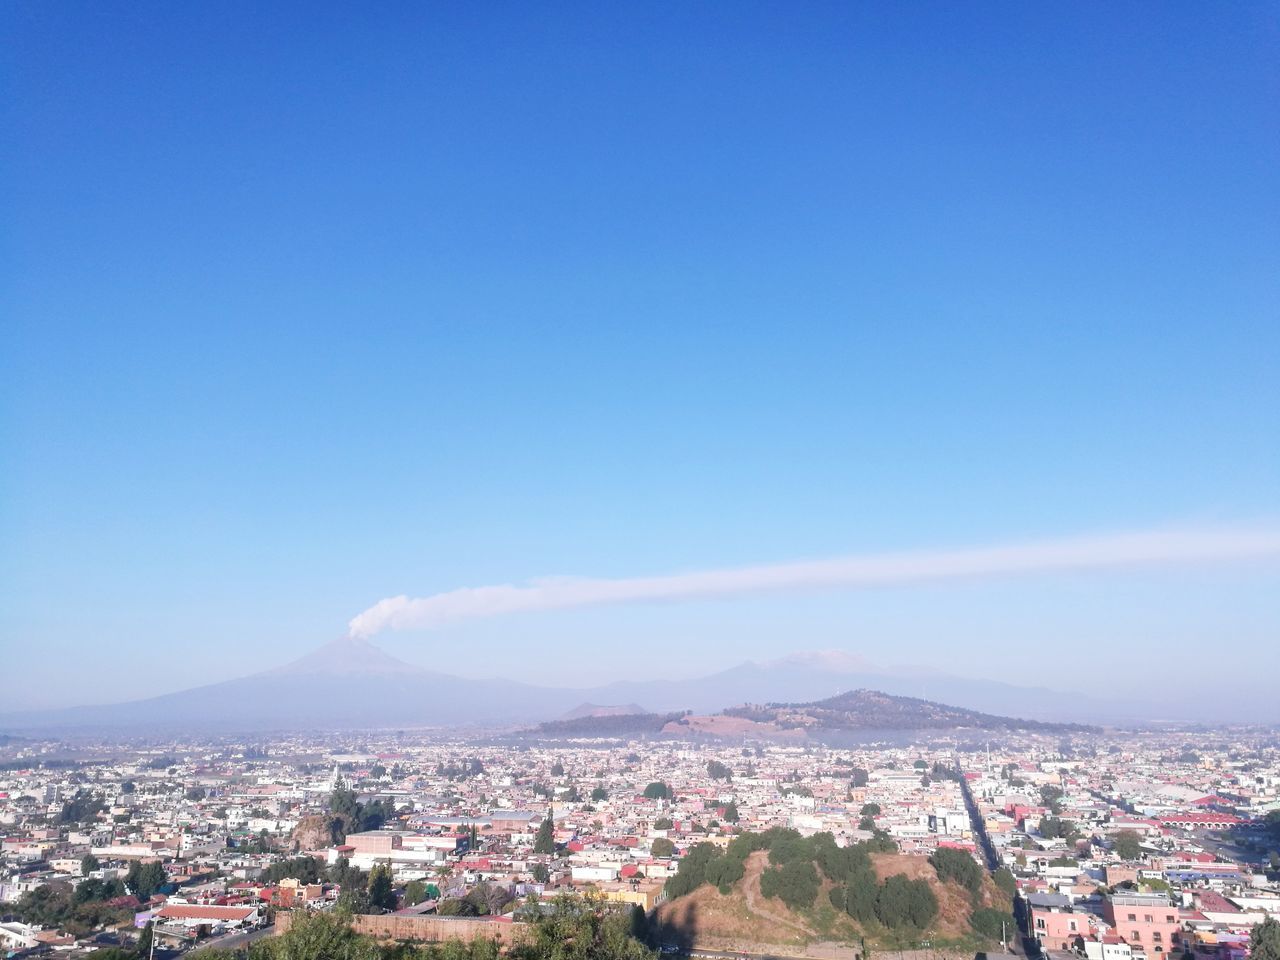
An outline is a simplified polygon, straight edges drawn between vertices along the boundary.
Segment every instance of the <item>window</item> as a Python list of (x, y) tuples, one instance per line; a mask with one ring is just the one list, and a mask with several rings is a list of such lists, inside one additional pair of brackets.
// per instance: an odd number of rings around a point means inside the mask
[(1153, 922), (1153, 916), (1149, 914), (1144, 915), (1144, 922), (1149, 923)]
[(1045, 929), (1045, 922), (1043, 918), (1037, 918), (1036, 925), (1037, 929)]
[(1128, 920), (1132, 922), (1136, 921), (1136, 914), (1128, 914)]
[(1172, 923), (1176, 922), (1174, 915), (1166, 915), (1166, 923)]
[(1162, 933), (1157, 931), (1153, 933), (1153, 940), (1158, 943), (1162, 941)]
[(1131, 939), (1136, 942), (1140, 942), (1141, 938), (1140, 931), (1133, 929)]

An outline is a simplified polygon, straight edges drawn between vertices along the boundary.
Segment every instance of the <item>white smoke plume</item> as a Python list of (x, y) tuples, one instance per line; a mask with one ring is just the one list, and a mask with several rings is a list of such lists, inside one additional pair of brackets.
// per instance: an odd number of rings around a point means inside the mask
[(461, 621), (516, 613), (615, 603), (663, 601), (793, 589), (843, 587), (848, 588), (1061, 571), (1236, 560), (1280, 555), (1280, 527), (1263, 529), (1194, 529), (1160, 530), (1049, 540), (1009, 545), (885, 553), (658, 576), (608, 579), (565, 577), (538, 578), (523, 585), (497, 585), (457, 589), (421, 598), (398, 596), (383, 599), (349, 621), (350, 636), (367, 638), (389, 630), (421, 630)]

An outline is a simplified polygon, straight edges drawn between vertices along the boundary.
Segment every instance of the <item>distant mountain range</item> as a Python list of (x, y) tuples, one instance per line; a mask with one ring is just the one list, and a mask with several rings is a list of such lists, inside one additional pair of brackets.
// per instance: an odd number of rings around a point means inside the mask
[(794, 743), (813, 741), (828, 742), (846, 739), (848, 734), (904, 734), (927, 731), (1082, 733), (1098, 730), (1087, 725), (1015, 718), (955, 707), (919, 698), (896, 696), (873, 690), (859, 689), (809, 703), (742, 704), (712, 715), (636, 713), (584, 714), (543, 724), (513, 733), (510, 739), (525, 740), (685, 738), (780, 741)]
[(704, 715), (745, 703), (810, 703), (855, 689), (872, 689), (886, 694), (914, 696), (954, 704), (961, 708), (1040, 720), (1109, 721), (1138, 715), (1117, 711), (1076, 695), (923, 671), (885, 671), (842, 651), (798, 654), (764, 664), (750, 662), (696, 679), (621, 681), (595, 688), (545, 687), (504, 679), (465, 679), (406, 663), (366, 641), (343, 639), (326, 645), (290, 663), (242, 678), (124, 703), (0, 714), (0, 730), (131, 728), (161, 730), (287, 730), (525, 723), (566, 718), (565, 704), (580, 704), (567, 719), (603, 711), (616, 714), (690, 711)]

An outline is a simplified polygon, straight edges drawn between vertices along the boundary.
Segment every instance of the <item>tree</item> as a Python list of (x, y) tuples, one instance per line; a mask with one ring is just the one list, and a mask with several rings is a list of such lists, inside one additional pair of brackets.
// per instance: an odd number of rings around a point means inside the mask
[(891, 929), (910, 927), (922, 930), (928, 926), (937, 914), (937, 901), (927, 882), (922, 880), (910, 880), (903, 874), (897, 874), (886, 879), (879, 889), (876, 905), (876, 915), (880, 922)]
[(769, 868), (761, 874), (761, 893), (768, 897), (777, 897), (793, 909), (811, 906), (819, 890), (819, 880), (813, 863), (807, 860), (797, 859), (778, 867)]
[(710, 778), (717, 780), (731, 780), (733, 771), (719, 760), (713, 759), (707, 763), (707, 773)]
[(1269, 917), (1261, 923), (1254, 926), (1250, 939), (1250, 960), (1280, 960), (1280, 922), (1273, 918)]
[(983, 907), (973, 911), (970, 917), (970, 925), (978, 932), (989, 939), (999, 941), (1011, 932), (1016, 930), (1014, 919), (1012, 915), (1004, 911), (987, 907)]
[(330, 882), (338, 884), (342, 890), (355, 889), (363, 889), (366, 881), (363, 871), (358, 867), (352, 865), (346, 857), (339, 857), (329, 869), (328, 873)]
[(106, 804), (101, 798), (84, 789), (78, 789), (73, 797), (64, 803), (59, 813), (57, 820), (59, 824), (73, 824), (93, 820), (106, 809)]
[(359, 812), (359, 806), (355, 792), (346, 786), (340, 778), (332, 791), (329, 800), (329, 810), (334, 816), (343, 820), (346, 825), (354, 824), (358, 820)]
[(555, 850), (554, 829), (554, 824), (549, 812), (541, 823), (535, 840), (534, 849), (534, 854), (553, 854)]
[(311, 913), (295, 911), (288, 931), (279, 936), (256, 941), (250, 949), (250, 960), (332, 960), (339, 957), (345, 960), (382, 960), (382, 949), (374, 939), (356, 933), (348, 917), (335, 913)]
[(207, 791), (202, 787), (196, 786), (188, 789), (185, 793), (185, 797), (188, 801), (197, 802), (204, 800), (207, 795)]
[(92, 853), (88, 853), (82, 858), (80, 866), (82, 876), (87, 876), (100, 868), (100, 862)]
[(1142, 855), (1141, 836), (1132, 829), (1120, 830), (1115, 836), (1113, 848), (1116, 855), (1123, 860), (1129, 861), (1141, 859)]
[(856, 766), (851, 772), (851, 787), (858, 788), (866, 787), (869, 782), (869, 775), (867, 770)]
[(870, 802), (863, 805), (860, 811), (860, 815), (864, 817), (876, 817), (880, 815), (882, 811), (881, 807), (878, 803)]
[(724, 808), (723, 817), (725, 821), (731, 824), (735, 824), (739, 822), (740, 818), (740, 814), (735, 801), (730, 800)]
[(404, 896), (404, 901), (407, 906), (411, 906), (416, 905), (428, 899), (425, 882), (421, 880), (412, 880), (406, 886)]
[(652, 856), (656, 858), (669, 858), (674, 854), (675, 846), (672, 840), (664, 837), (660, 837), (653, 840), (650, 848)]
[(1017, 882), (1011, 871), (1006, 867), (1001, 866), (993, 875), (993, 880), (998, 889), (1011, 899), (1017, 895)]
[(545, 884), (550, 881), (550, 872), (547, 865), (541, 862), (533, 864), (531, 871), (532, 877), (535, 883)]
[(860, 923), (864, 924), (876, 918), (876, 905), (878, 893), (878, 885), (874, 874), (869, 870), (860, 870), (850, 879), (845, 889), (845, 909), (848, 914)]
[(591, 802), (602, 802), (608, 800), (608, 791), (601, 785), (597, 785), (593, 790), (590, 796)]
[[(654, 954), (633, 935), (636, 922), (633, 910), (607, 909), (599, 895), (589, 894), (581, 898), (571, 897), (557, 898), (546, 913), (539, 909), (533, 914), (530, 934), (525, 941), (510, 950), (511, 960), (543, 960), (571, 957), (575, 960), (652, 960)], [(491, 960), (473, 955), (469, 960)]]
[(563, 765), (558, 759), (551, 765), (550, 772), (553, 777), (560, 777), (564, 776), (565, 770)]
[(376, 864), (369, 874), (367, 890), (371, 906), (379, 910), (391, 911), (395, 909), (397, 900), (394, 890), (390, 866), (386, 864)]
[(143, 960), (147, 960), (151, 951), (154, 935), (153, 922), (148, 921), (139, 937), (136, 952), (137, 956)]
[(672, 820), (667, 817), (660, 817), (655, 820), (653, 826), (654, 830), (668, 830), (672, 829), (674, 825)]
[(168, 880), (162, 865), (157, 860), (144, 864), (133, 860), (126, 874), (125, 883), (131, 893), (144, 903), (152, 897)]
[(655, 800), (671, 798), (671, 792), (669, 787), (664, 782), (658, 781), (648, 783), (643, 792), (643, 796), (647, 799)]
[(972, 897), (977, 898), (981, 889), (984, 871), (967, 852), (953, 848), (941, 847), (929, 858), (942, 882), (953, 881), (968, 889)]

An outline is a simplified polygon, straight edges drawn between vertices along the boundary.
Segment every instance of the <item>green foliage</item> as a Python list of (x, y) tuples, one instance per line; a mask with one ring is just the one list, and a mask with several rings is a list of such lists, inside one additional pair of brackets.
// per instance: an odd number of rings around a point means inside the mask
[(168, 880), (162, 865), (157, 860), (142, 865), (139, 861), (133, 861), (126, 874), (125, 883), (131, 893), (144, 903), (152, 897)]
[(340, 856), (328, 870), (328, 881), (338, 884), (344, 891), (351, 889), (363, 889), (366, 883), (365, 875), (359, 867), (351, 865), (348, 859)]
[(636, 920), (633, 910), (617, 910), (594, 895), (582, 898), (560, 897), (554, 903), (554, 909), (545, 915), (539, 915), (533, 922), (532, 935), (523, 943), (512, 948), (509, 954), (512, 960), (654, 960), (656, 955), (635, 937)]
[(886, 879), (880, 888), (876, 903), (876, 916), (884, 926), (894, 930), (908, 927), (920, 930), (926, 929), (936, 916), (938, 909), (937, 901), (926, 880), (910, 880), (903, 874), (897, 874)]
[(1069, 841), (1078, 838), (1079, 834), (1072, 820), (1054, 817), (1042, 817), (1037, 825), (1037, 829), (1041, 836), (1047, 839), (1054, 839), (1061, 838)]
[(941, 847), (929, 858), (936, 871), (940, 880), (955, 882), (966, 888), (975, 899), (980, 893), (984, 872), (978, 864), (967, 852), (953, 848)]
[(564, 776), (565, 770), (563, 764), (558, 760), (551, 765), (550, 772), (551, 776), (556, 777), (560, 777)]
[(590, 796), (592, 802), (602, 802), (608, 800), (608, 791), (601, 785), (594, 788)]
[(715, 780), (723, 780), (727, 781), (732, 779), (732, 772), (730, 768), (718, 760), (713, 759), (708, 762), (706, 770), (709, 777)]
[(123, 948), (117, 947), (108, 947), (92, 951), (87, 956), (93, 960), (137, 960), (139, 954)]
[(1280, 923), (1274, 918), (1269, 917), (1261, 923), (1254, 926), (1250, 939), (1250, 960), (1280, 960)]
[(866, 924), (876, 919), (876, 905), (879, 893), (879, 886), (873, 872), (868, 869), (859, 871), (850, 878), (845, 888), (845, 911), (859, 923)]
[(320, 864), (315, 858), (307, 856), (298, 857), (276, 862), (268, 866), (263, 872), (261, 879), (265, 884), (276, 884), (286, 878), (292, 878), (307, 884), (320, 882), (322, 875)]
[(547, 865), (543, 863), (535, 863), (531, 869), (531, 874), (534, 882), (544, 884), (550, 882), (550, 871)]
[(1118, 832), (1113, 839), (1115, 854), (1123, 860), (1132, 861), (1141, 859), (1143, 855), (1140, 836), (1135, 830), (1127, 829)]
[(999, 941), (1002, 936), (1016, 936), (1016, 928), (1013, 915), (1005, 911), (987, 907), (981, 907), (973, 911), (970, 917), (970, 924), (978, 933), (991, 940)]
[(707, 866), (721, 855), (719, 849), (712, 843), (700, 843), (693, 846), (680, 860), (676, 875), (671, 877), (666, 881), (665, 888), (668, 897), (673, 899), (691, 892), (707, 881)]
[(1055, 785), (1048, 784), (1041, 787), (1039, 791), (1042, 803), (1049, 808), (1055, 814), (1059, 813), (1064, 792), (1061, 788)]
[(861, 788), (867, 786), (869, 781), (869, 775), (867, 770), (856, 766), (851, 772), (851, 786), (854, 788)]
[(659, 858), (669, 858), (674, 854), (675, 846), (673, 841), (668, 838), (661, 837), (653, 840), (650, 846), (652, 856)]
[(197, 786), (187, 789), (184, 796), (188, 801), (195, 802), (203, 801), (207, 796), (207, 791), (202, 787)]
[[(64, 884), (45, 885), (23, 894), (11, 908), (6, 908), (6, 912), (11, 912), (23, 922), (63, 930), (76, 936), (83, 936), (105, 925), (127, 922), (133, 913), (132, 908), (115, 908), (107, 904), (108, 894), (123, 895), (124, 891), (118, 881), (87, 880), (76, 886), (78, 890), (85, 883), (97, 885), (86, 889), (78, 898), (75, 892)], [(87, 895), (90, 891), (96, 891), (95, 895)]]
[(861, 817), (875, 817), (880, 815), (882, 811), (881, 807), (878, 803), (870, 802), (863, 805), (860, 810)]
[(761, 876), (760, 885), (763, 896), (780, 898), (786, 904), (793, 909), (812, 906), (819, 889), (819, 878), (812, 860), (793, 859), (784, 863), (781, 867), (773, 867), (764, 871)]
[(360, 806), (355, 792), (339, 780), (331, 793), (328, 804), (330, 812), (336, 816), (344, 818), (347, 822), (355, 822), (358, 818)]
[(1017, 894), (1017, 885), (1015, 877), (1008, 868), (1002, 866), (993, 873), (993, 880), (998, 889), (1012, 900)]
[(90, 878), (82, 881), (76, 885), (73, 891), (71, 900), (74, 905), (108, 901), (126, 895), (126, 890), (120, 879), (102, 880)]
[(404, 896), (404, 901), (407, 907), (419, 904), (428, 899), (427, 890), (427, 884), (421, 880), (412, 880), (406, 886)]
[(347, 917), (334, 913), (309, 913), (295, 910), (289, 931), (279, 936), (264, 938), (253, 943), (249, 952), (249, 960), (362, 960), (382, 960), (382, 947), (371, 938), (359, 935), (352, 928)]
[(106, 810), (106, 804), (100, 796), (84, 789), (78, 789), (73, 797), (64, 803), (57, 818), (57, 822), (64, 825), (85, 822), (96, 819), (97, 815)]
[(654, 830), (668, 830), (672, 829), (674, 825), (672, 820), (667, 817), (660, 817), (655, 820), (653, 826)]
[(367, 889), (370, 905), (376, 909), (388, 911), (395, 909), (397, 902), (390, 866), (386, 864), (376, 864), (369, 874)]
[(335, 841), (341, 841), (348, 833), (380, 829), (388, 820), (397, 816), (393, 801), (379, 799), (364, 805), (358, 802), (355, 792), (340, 781), (330, 795), (329, 808), (335, 819), (333, 832)]
[(731, 800), (724, 807), (723, 817), (725, 821), (731, 824), (737, 824), (740, 820), (740, 814), (735, 801)]
[(86, 876), (94, 871), (100, 869), (100, 862), (92, 853), (88, 853), (82, 858), (80, 866), (82, 876)]
[(145, 926), (142, 933), (139, 937), (135, 953), (140, 958), (148, 958), (151, 952), (154, 938), (154, 922), (148, 921)]
[(551, 815), (548, 813), (541, 823), (535, 840), (534, 849), (534, 854), (551, 854), (555, 853), (554, 825)]
[(670, 799), (672, 795), (670, 787), (666, 783), (659, 781), (648, 783), (643, 792), (643, 796), (647, 799), (655, 800), (664, 799)]

